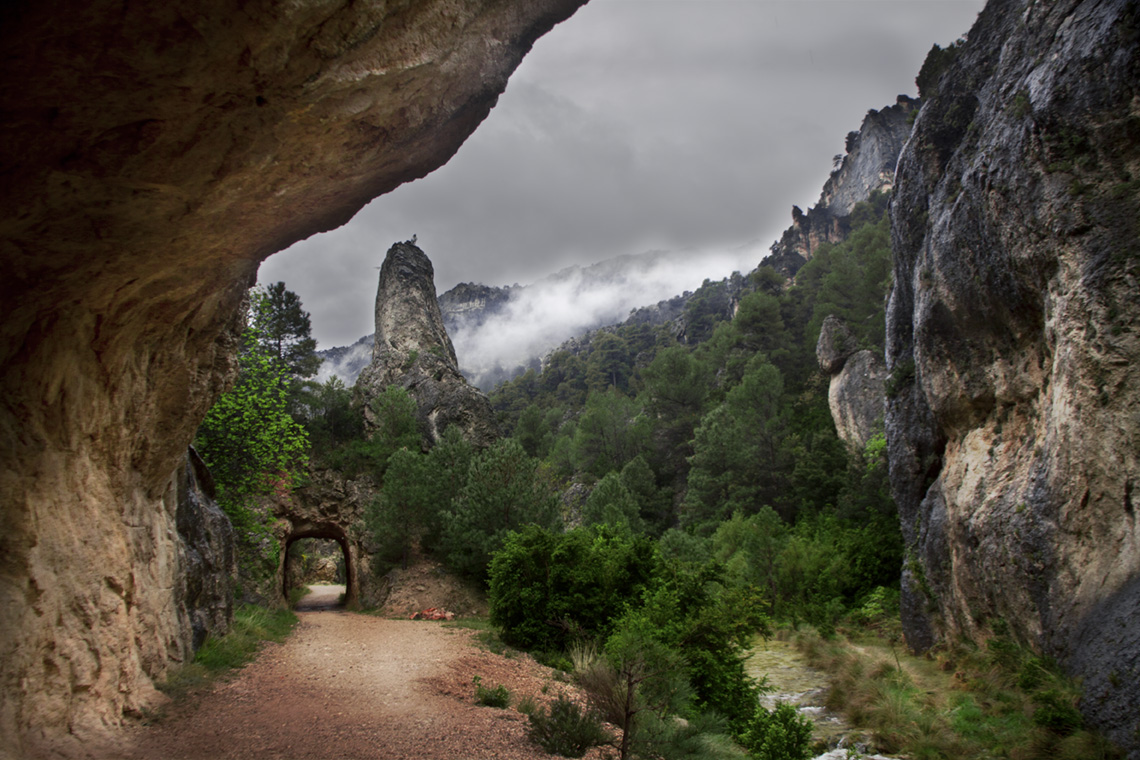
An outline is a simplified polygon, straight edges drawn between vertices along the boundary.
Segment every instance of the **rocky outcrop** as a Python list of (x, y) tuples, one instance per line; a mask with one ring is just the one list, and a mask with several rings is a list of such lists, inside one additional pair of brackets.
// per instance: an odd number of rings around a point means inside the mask
[(0, 11), (0, 39), (6, 56), (0, 79), (0, 429), (0, 725), (6, 751), (27, 757), (39, 746), (84, 739), (118, 726), (125, 711), (143, 709), (154, 695), (150, 684), (184, 656), (191, 642), (176, 613), (182, 574), (176, 516), (176, 474), (200, 418), (226, 384), (233, 362), (225, 337), (260, 260), (295, 241), (343, 223), (369, 200), (442, 165), (487, 114), (536, 37), (572, 13), (582, 0), (434, 0), (416, 3), (242, 3), (221, 2), (124, 4), (107, 0), (65, 0), (54, 4), (8, 3)]
[(512, 289), (472, 283), (461, 283), (437, 297), (445, 329), (450, 334), (454, 334), (459, 328), (474, 329), (482, 326), (488, 319), (500, 314), (511, 298)]
[(376, 328), (372, 362), (359, 376), (354, 390), (364, 410), (366, 424), (374, 426), (378, 423), (369, 403), (392, 384), (406, 389), (417, 403), (419, 420), (427, 440), (437, 442), (449, 425), (457, 425), (469, 441), (480, 446), (490, 445), (499, 435), (490, 403), (485, 395), (467, 382), (459, 370), (455, 352), (444, 325), (434, 286), (434, 271), (428, 256), (411, 242), (395, 243), (388, 251), (380, 272), (375, 311)]
[(1115, 0), (1047, 3), (992, 0), (925, 100), (898, 166), (891, 213), (895, 274), (888, 310), (887, 355), (892, 374), (887, 420), (891, 477), (909, 557), (904, 575), (904, 628), (911, 647), (922, 649), (949, 635), (984, 640), (1000, 618), (1019, 639), (1054, 657), (1083, 680), (1085, 716), (1140, 758), (1140, 628), (1130, 616), (1140, 609), (1140, 526), (1135, 507), (1140, 474), (1140, 329), (1140, 26), (1136, 3)]
[(189, 628), (189, 635), (182, 635), (182, 640), (189, 640), (193, 651), (200, 647), (208, 634), (222, 635), (228, 631), (233, 609), (233, 581), (237, 573), (236, 543), (233, 529), (229, 519), (215, 501), (214, 484), (206, 465), (194, 449), (189, 448), (185, 464), (176, 473), (177, 489), (176, 525), (181, 542), (183, 571), (179, 578), (182, 588), (179, 614)]
[(865, 201), (874, 193), (890, 191), (893, 185), (895, 167), (900, 153), (910, 133), (910, 125), (919, 102), (901, 94), (894, 105), (880, 110), (869, 110), (858, 131), (847, 134), (846, 153), (825, 184), (818, 202), (805, 213), (798, 207), (792, 208), (792, 224), (772, 247), (764, 263), (789, 277), (793, 276), (822, 243), (841, 243), (850, 232), (851, 224), (849, 217), (857, 203)]
[(885, 385), (887, 374), (885, 361), (872, 350), (859, 350), (855, 338), (843, 322), (835, 316), (829, 316), (823, 321), (816, 349), (820, 369), (830, 375), (829, 392), (829, 406), (838, 436), (854, 451), (862, 452), (869, 440), (877, 433), (882, 433), (885, 410)]

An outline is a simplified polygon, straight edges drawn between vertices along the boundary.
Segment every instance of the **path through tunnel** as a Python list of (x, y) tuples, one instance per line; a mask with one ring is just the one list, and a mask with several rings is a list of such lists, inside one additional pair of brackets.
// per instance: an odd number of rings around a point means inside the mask
[[(325, 582), (345, 585), (345, 591), (343, 607), (352, 608), (359, 606), (359, 576), (355, 548), (343, 528), (334, 523), (320, 524), (295, 524), (282, 542), (282, 551), (278, 576), (278, 587), (283, 601), (288, 600), (291, 588), (313, 582)], [(331, 552), (334, 568), (329, 568), (326, 561), (328, 542), (334, 542), (338, 549)]]

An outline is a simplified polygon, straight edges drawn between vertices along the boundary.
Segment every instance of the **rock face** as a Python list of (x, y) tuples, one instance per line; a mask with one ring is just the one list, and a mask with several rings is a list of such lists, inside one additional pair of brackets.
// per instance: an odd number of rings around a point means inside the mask
[(480, 327), (491, 317), (497, 315), (511, 299), (511, 288), (489, 286), (472, 283), (460, 283), (437, 298), (445, 328), (451, 335), (461, 328), (470, 329)]
[(896, 272), (888, 310), (888, 362), (893, 374), (887, 420), (892, 484), (910, 557), (904, 576), (904, 627), (910, 646), (922, 650), (948, 634), (983, 640), (1001, 618), (1018, 638), (1051, 655), (1083, 679), (1085, 716), (1140, 758), (1140, 522), (1135, 514), (1140, 471), (1140, 312), (1140, 28), (1136, 4), (1122, 1), (1040, 3), (993, 0), (922, 107), (898, 166), (891, 213)]
[(433, 266), (424, 252), (410, 242), (395, 243), (389, 250), (380, 271), (375, 313), (376, 328), (372, 362), (360, 375), (355, 386), (357, 395), (363, 403), (366, 423), (374, 426), (375, 420), (368, 403), (392, 384), (407, 390), (417, 403), (421, 426), (430, 442), (438, 441), (448, 426), (457, 425), (469, 441), (480, 446), (490, 445), (499, 435), (490, 403), (485, 395), (467, 382), (459, 371), (454, 349), (446, 331), (435, 291)]
[(276, 592), (282, 602), (291, 583), (290, 577), (294, 572), (288, 550), (294, 542), (307, 538), (329, 539), (338, 543), (345, 567), (346, 603), (350, 608), (377, 605), (377, 580), (371, 570), (369, 558), (372, 554), (363, 520), (366, 508), (375, 496), (375, 485), (366, 477), (355, 480), (348, 479), (333, 470), (310, 469), (307, 485), (293, 491), (273, 495), (268, 506), (275, 518), (274, 533), (282, 548), (276, 582)]
[(184, 586), (179, 614), (190, 628), (189, 641), (194, 652), (200, 647), (208, 634), (223, 635), (228, 629), (233, 610), (233, 580), (237, 572), (236, 546), (233, 529), (229, 519), (216, 503), (212, 478), (205, 464), (194, 449), (189, 448), (185, 465), (179, 468), (176, 477), (178, 483), (176, 521), (183, 552), (181, 581)]
[(872, 436), (883, 431), (885, 408), (885, 386), (887, 372), (884, 360), (871, 350), (858, 350), (854, 337), (841, 320), (834, 316), (828, 316), (823, 322), (817, 345), (817, 356), (821, 369), (831, 375), (829, 387), (829, 407), (839, 437), (853, 450), (862, 451)]
[(414, 3), (360, 3), (337, 0), (310, 3), (220, 2), (122, 4), (108, 0), (65, 0), (55, 4), (9, 3), (0, 8), (0, 41), (6, 54), (0, 77), (0, 424), (0, 726), (6, 749), (22, 757), (59, 742), (75, 747), (120, 723), (124, 712), (143, 708), (154, 695), (151, 686), (192, 644), (176, 613), (184, 570), (177, 527), (175, 477), (198, 422), (232, 373), (232, 347), (225, 338), (261, 259), (299, 239), (346, 222), (365, 202), (444, 163), (485, 116), (533, 41), (580, 5), (582, 0), (431, 0)]
[(891, 191), (898, 157), (910, 133), (910, 122), (919, 102), (901, 94), (894, 105), (878, 111), (872, 110), (866, 114), (859, 131), (848, 133), (843, 161), (830, 175), (816, 204), (805, 213), (798, 206), (792, 209), (792, 224), (772, 247), (764, 263), (776, 269), (791, 278), (822, 243), (838, 243), (845, 239), (850, 230), (849, 216), (857, 203), (867, 200), (875, 191)]

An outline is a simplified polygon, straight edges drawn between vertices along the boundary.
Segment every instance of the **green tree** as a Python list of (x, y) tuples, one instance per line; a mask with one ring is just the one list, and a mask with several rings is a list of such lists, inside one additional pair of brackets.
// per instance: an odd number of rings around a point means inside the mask
[(411, 553), (430, 522), (429, 512), (435, 507), (431, 485), (430, 461), (427, 455), (401, 447), (389, 456), (382, 489), (366, 511), (365, 522), (378, 548), (378, 555), (388, 562), (397, 563), (406, 568)]
[(335, 375), (323, 383), (308, 381), (301, 385), (297, 398), (298, 415), (307, 430), (314, 457), (320, 457), (353, 439), (361, 439), (363, 435), (363, 418), (359, 411), (352, 408), (352, 391)]
[(316, 341), (311, 336), (311, 323), (309, 313), (303, 309), (299, 295), (285, 288), (285, 282), (278, 282), (261, 289), (255, 289), (251, 301), (251, 311), (254, 323), (260, 327), (258, 340), (263, 349), (286, 369), (287, 374), (299, 379), (313, 376), (319, 369), (322, 360), (316, 354)]
[(578, 422), (573, 442), (574, 461), (577, 469), (601, 477), (613, 470), (619, 470), (644, 448), (647, 435), (647, 427), (639, 406), (632, 400), (612, 388), (604, 392), (590, 394)]
[(596, 334), (591, 343), (586, 365), (586, 378), (588, 390), (593, 393), (601, 392), (611, 388), (623, 391), (628, 390), (628, 382), (632, 371), (629, 347), (625, 340), (618, 336), (607, 332), (601, 332)]
[(489, 573), (491, 621), (501, 627), (504, 639), (514, 645), (542, 651), (561, 651), (577, 638), (605, 636), (631, 598), (637, 598), (651, 580), (655, 562), (655, 547), (652, 540), (602, 526), (579, 527), (561, 535), (533, 524), (508, 534), (501, 549), (494, 554)]
[[(262, 558), (265, 562), (264, 572), (275, 571), (278, 548), (268, 528), (270, 517), (256, 508), (257, 497), (279, 488), (290, 489), (298, 483), (308, 462), (308, 443), (305, 429), (288, 414), (287, 382), (282, 367), (264, 347), (260, 325), (254, 321), (244, 332), (245, 350), (239, 355), (239, 374), (236, 386), (220, 396), (197, 430), (195, 445), (214, 476), (219, 504), (229, 517), (246, 549), (244, 555), (246, 563), (256, 562), (248, 550), (266, 540), (271, 548)], [(256, 580), (259, 573), (251, 570)]]
[(598, 524), (617, 528), (636, 533), (642, 532), (644, 525), (640, 516), (637, 500), (624, 484), (619, 473), (611, 471), (597, 483), (587, 498), (582, 510), (583, 525)]
[(682, 521), (689, 526), (718, 522), (739, 509), (750, 514), (765, 505), (779, 506), (786, 485), (788, 469), (782, 444), (787, 422), (782, 402), (783, 384), (779, 371), (769, 363), (757, 361), (738, 386), (730, 391), (721, 405), (705, 416), (695, 434), (694, 451)]
[(557, 498), (547, 482), (539, 476), (537, 461), (529, 457), (515, 439), (507, 438), (497, 442), (477, 455), (471, 463), (465, 484), (444, 518), (442, 542), (446, 561), (455, 570), (474, 579), (484, 580), (492, 556), (501, 546), (508, 532), (531, 523), (550, 529), (559, 523)]

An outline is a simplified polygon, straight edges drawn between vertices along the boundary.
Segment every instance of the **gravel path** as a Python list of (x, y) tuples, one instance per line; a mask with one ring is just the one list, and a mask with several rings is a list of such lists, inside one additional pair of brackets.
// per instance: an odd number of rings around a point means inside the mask
[(526, 718), (514, 710), (499, 710), (474, 704), (472, 678), (480, 674), (485, 685), (505, 684), (517, 698), (524, 695), (542, 703), (571, 688), (551, 678), (553, 673), (526, 656), (500, 657), (477, 647), (472, 631), (445, 627), (439, 622), (388, 619), (312, 607), (328, 600), (308, 598), (298, 612), (300, 623), (284, 644), (271, 644), (235, 678), (215, 685), (208, 693), (175, 708), (158, 724), (131, 730), (122, 757), (138, 759), (199, 760), (229, 758), (278, 760), (335, 759), (430, 760), (527, 760), (550, 757), (528, 741)]

